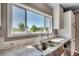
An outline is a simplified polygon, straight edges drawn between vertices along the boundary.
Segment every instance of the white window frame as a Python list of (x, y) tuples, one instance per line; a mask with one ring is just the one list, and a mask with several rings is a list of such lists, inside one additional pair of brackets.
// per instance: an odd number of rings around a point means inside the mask
[[(9, 9), (11, 4), (7, 4), (7, 29), (8, 37), (12, 37), (25, 36), (33, 35), (37, 35), (41, 34), (41, 32), (39, 33), (34, 32), (36, 33), (30, 33), (24, 32), (15, 34), (11, 34), (11, 30), (12, 20), (10, 20), (11, 16), (12, 15), (8, 15), (10, 14), (10, 9)], [(27, 10), (33, 11), (45, 16), (50, 18), (50, 33), (52, 33), (52, 16), (49, 15), (45, 13), (41, 12), (38, 10), (33, 9), (27, 6), (20, 4), (13, 4), (19, 6)], [(48, 34), (46, 32), (43, 34)], [(10, 17), (9, 18), (9, 16), (10, 16)]]

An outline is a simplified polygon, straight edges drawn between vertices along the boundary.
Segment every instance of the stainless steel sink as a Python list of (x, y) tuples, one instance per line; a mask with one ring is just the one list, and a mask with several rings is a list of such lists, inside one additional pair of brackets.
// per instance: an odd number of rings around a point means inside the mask
[(50, 46), (51, 47), (55, 47), (59, 45), (60, 44), (52, 41), (48, 41), (44, 42), (33, 46), (42, 52), (48, 50)]

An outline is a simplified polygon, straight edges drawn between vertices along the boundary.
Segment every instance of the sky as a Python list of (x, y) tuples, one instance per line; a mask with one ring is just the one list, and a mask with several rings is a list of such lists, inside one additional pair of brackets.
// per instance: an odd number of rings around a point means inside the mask
[(17, 7), (13, 6), (13, 14), (12, 12), (13, 18), (12, 19), (13, 23), (13, 27), (16, 28), (18, 27), (19, 23), (23, 22), (24, 24), (25, 22), (25, 11), (24, 10), (20, 8), (15, 8)]
[(44, 16), (41, 15), (33, 12), (27, 11), (27, 25), (31, 27), (34, 23), (37, 27), (44, 27)]
[[(27, 11), (27, 26), (29, 26), (29, 28), (34, 24), (38, 27), (43, 27), (44, 25), (44, 16), (41, 15), (34, 12)], [(13, 19), (12, 17), (13, 21), (13, 27), (17, 28), (20, 22), (21, 24), (21, 22), (25, 23), (25, 13), (24, 9), (13, 7)]]

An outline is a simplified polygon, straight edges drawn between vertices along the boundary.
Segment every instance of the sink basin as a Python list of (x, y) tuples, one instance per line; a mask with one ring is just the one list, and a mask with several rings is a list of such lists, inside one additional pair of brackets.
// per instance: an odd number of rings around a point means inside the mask
[(52, 47), (55, 47), (59, 45), (60, 43), (55, 42), (51, 41), (47, 41), (47, 44)]
[(44, 50), (45, 52), (48, 48), (48, 44), (45, 42), (35, 45), (34, 46), (34, 47), (43, 52)]

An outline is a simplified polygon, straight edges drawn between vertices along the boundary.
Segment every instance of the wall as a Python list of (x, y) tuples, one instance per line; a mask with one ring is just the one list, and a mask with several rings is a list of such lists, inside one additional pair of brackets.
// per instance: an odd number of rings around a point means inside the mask
[(38, 10), (48, 14), (51, 15), (52, 15), (52, 8), (50, 8), (47, 4), (43, 3), (25, 3), (27, 4), (23, 4), (29, 6), (30, 7)]
[[(32, 35), (34, 36), (26, 36), (14, 37), (8, 38), (7, 35), (8, 34), (7, 31), (7, 3), (2, 3), (1, 6), (1, 11), (2, 9), (1, 14), (2, 20), (1, 18), (2, 22), (1, 20), (1, 25), (2, 25), (0, 29), (0, 44), (1, 42), (0, 47), (0, 51), (2, 49), (6, 49), (15, 47), (23, 45), (27, 45), (35, 43), (39, 41), (41, 39), (37, 38), (40, 36), (35, 35), (37, 36)], [(30, 2), (30, 4), (22, 4), (28, 6), (29, 6), (33, 8), (41, 11), (50, 15), (52, 15), (52, 9), (45, 4), (40, 4), (42, 3), (38, 4), (33, 4), (33, 6)], [(7, 42), (6, 43), (6, 41), (7, 41)]]
[(71, 39), (71, 33), (72, 35), (71, 30), (71, 11), (67, 11), (69, 12), (65, 12), (64, 15), (64, 20), (63, 18), (64, 22), (64, 25), (63, 23), (64, 27), (63, 29), (59, 29), (58, 32), (58, 36), (64, 37), (70, 39)]
[(64, 28), (63, 29), (59, 29), (58, 31), (58, 35), (62, 37), (64, 37), (70, 39), (75, 38), (75, 30), (74, 26), (75, 20), (75, 16), (72, 11), (68, 11), (64, 13)]

